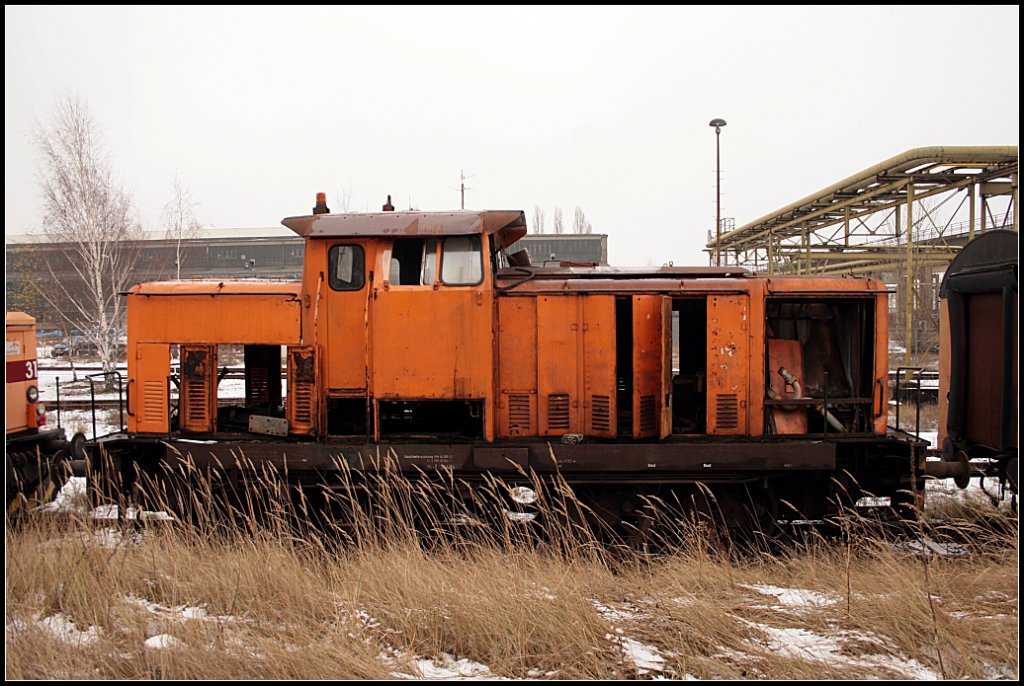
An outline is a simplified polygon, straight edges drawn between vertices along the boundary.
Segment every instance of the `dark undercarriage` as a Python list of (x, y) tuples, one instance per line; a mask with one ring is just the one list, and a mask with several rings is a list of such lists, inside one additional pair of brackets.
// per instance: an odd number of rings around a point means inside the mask
[[(146, 508), (172, 509), (182, 516), (197, 503), (197, 492), (250, 504), (252, 490), (269, 476), (307, 507), (334, 499), (365, 498), (391, 488), (385, 481), (396, 477), (414, 485), (409, 492), (430, 493), (429, 499), (463, 505), (477, 503), (483, 490), (507, 495), (514, 487), (528, 487), (539, 492), (572, 493), (573, 501), (604, 529), (628, 533), (643, 529), (659, 505), (673, 510), (714, 511), (717, 522), (725, 528), (773, 527), (776, 522), (825, 518), (859, 505), (862, 498), (883, 499), (889, 516), (912, 517), (924, 481), (910, 473), (918, 445), (902, 436), (871, 436), (761, 440), (676, 440), (654, 443), (591, 443), (565, 444), (541, 441), (496, 443), (431, 441), (408, 443), (368, 443), (362, 440), (318, 442), (256, 440), (244, 435), (187, 439), (116, 435), (98, 441), (90, 465), (100, 493), (109, 498), (127, 498)], [(518, 506), (499, 494), (513, 510)], [(196, 478), (208, 480), (198, 489)]]

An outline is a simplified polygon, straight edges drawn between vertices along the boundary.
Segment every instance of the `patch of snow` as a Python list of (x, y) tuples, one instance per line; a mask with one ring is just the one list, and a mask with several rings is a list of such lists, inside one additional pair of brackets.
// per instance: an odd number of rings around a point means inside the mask
[(168, 607), (146, 601), (139, 598), (139, 603), (143, 605), (152, 612), (156, 614), (170, 615), (182, 620), (195, 619), (204, 619), (208, 614), (204, 608), (200, 607), (191, 607), (184, 605), (173, 607)]
[(804, 589), (783, 588), (766, 584), (739, 584), (739, 586), (753, 590), (764, 595), (773, 596), (777, 599), (779, 603), (789, 608), (801, 610), (812, 608), (828, 607), (840, 601), (834, 596)]
[(159, 634), (148, 638), (144, 642), (144, 647), (152, 649), (176, 649), (185, 647), (185, 645), (180, 639), (168, 634)]
[(380, 621), (370, 615), (370, 614), (363, 610), (356, 610), (356, 616), (363, 625), (367, 628), (374, 629), (382, 627)]
[[(869, 669), (885, 669), (893, 671), (909, 679), (938, 680), (942, 676), (915, 660), (892, 655), (889, 647), (875, 635), (839, 630), (828, 636), (797, 628), (780, 628), (758, 623), (746, 622), (761, 631), (766, 636), (764, 647), (773, 652), (789, 657), (816, 662), (825, 662)], [(879, 645), (880, 653), (849, 656), (843, 652), (844, 644), (853, 641), (863, 644)]]
[(591, 602), (595, 607), (600, 615), (605, 619), (610, 621), (628, 619), (635, 619), (643, 617), (638, 608), (620, 609), (613, 608), (606, 605), (595, 599), (591, 599)]
[(146, 610), (154, 615), (178, 621), (198, 620), (224, 622), (242, 621), (237, 617), (228, 615), (211, 615), (204, 607), (198, 606), (179, 605), (172, 607), (167, 606), (134, 596), (125, 596), (125, 601)]
[[(87, 499), (87, 482), (85, 477), (70, 477), (52, 501), (39, 506), (35, 511), (46, 512), (64, 512), (78, 514), (86, 514), (90, 511), (82, 505)], [(128, 520), (161, 521), (176, 521), (174, 517), (164, 511), (145, 511), (133, 506), (127, 509), (125, 515)], [(101, 505), (91, 511), (91, 518), (98, 520), (119, 519), (119, 509), (117, 505)]]
[[(66, 409), (59, 412), (59, 424), (68, 438), (77, 432), (81, 432), (88, 438), (92, 438), (106, 436), (120, 431), (119, 416), (117, 411), (97, 410), (95, 416), (95, 433), (94, 431), (92, 411), (76, 409), (72, 410)], [(47, 426), (58, 426), (58, 412), (54, 409), (48, 409), (47, 414)], [(127, 414), (123, 417), (127, 421)], [(101, 399), (97, 395), (97, 400)]]
[(1012, 496), (1012, 491), (1008, 488), (1002, 490), (997, 478), (972, 475), (967, 488), (961, 489), (955, 485), (953, 479), (941, 479), (927, 478), (925, 487), (926, 495), (931, 500), (938, 498), (951, 498), (963, 503), (993, 505), (993, 499), (999, 507), (1009, 506)]
[(70, 477), (56, 495), (53, 501), (40, 505), (38, 510), (44, 512), (59, 512), (84, 513), (89, 510), (82, 504), (86, 502), (87, 481), (85, 477)]
[(527, 672), (527, 677), (532, 679), (547, 678), (551, 678), (557, 675), (557, 672), (551, 670), (543, 671), (539, 669), (529, 669)]
[[(666, 667), (665, 660), (657, 647), (637, 641), (628, 637), (606, 634), (605, 638), (619, 646), (625, 659), (631, 662), (639, 675), (645, 675), (651, 672), (660, 672), (667, 671), (671, 673), (671, 669)], [(621, 629), (616, 629), (616, 633), (621, 633)]]
[[(625, 631), (618, 627), (612, 627), (613, 633), (605, 634), (605, 638), (620, 648), (625, 659), (634, 665), (638, 674), (643, 675), (653, 672), (660, 672), (666, 670), (665, 660), (657, 647), (645, 644), (623, 635)], [(592, 603), (603, 618), (608, 621), (636, 619), (645, 617), (637, 608), (619, 609), (608, 606), (595, 599), (590, 599)]]
[(420, 678), (438, 680), (492, 679), (496, 678), (488, 666), (470, 660), (466, 658), (456, 659), (451, 654), (443, 653), (441, 664), (430, 659), (418, 659), (413, 663), (420, 674)]
[(100, 629), (94, 626), (89, 627), (83, 631), (78, 629), (75, 623), (60, 613), (56, 614), (42, 619), (36, 617), (35, 624), (55, 638), (67, 644), (81, 647), (96, 644), (100, 638)]
[[(494, 680), (502, 678), (493, 675), (488, 666), (465, 658), (457, 659), (448, 653), (444, 653), (440, 662), (427, 658), (414, 658), (412, 664), (417, 673), (412, 674), (392, 669), (391, 674), (394, 678), (414, 680), (426, 679), (431, 680)], [(393, 669), (397, 664), (407, 662), (407, 655), (390, 644), (385, 642), (379, 659)], [(384, 628), (380, 621), (364, 610), (360, 609), (355, 611), (355, 616), (365, 628), (393, 633), (398, 632)]]

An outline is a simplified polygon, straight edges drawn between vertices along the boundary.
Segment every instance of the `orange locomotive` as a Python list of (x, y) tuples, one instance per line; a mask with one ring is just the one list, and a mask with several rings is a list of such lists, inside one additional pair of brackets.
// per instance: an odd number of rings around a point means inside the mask
[(62, 465), (69, 462), (69, 455), (73, 452), (84, 458), (81, 446), (84, 436), (75, 439), (75, 449), (66, 441), (63, 429), (46, 427), (46, 413), (44, 404), (39, 401), (35, 318), (22, 312), (8, 311), (6, 315), (5, 352), (6, 419), (5, 470), (6, 505), (8, 513), (15, 511), (30, 497), (47, 500), (52, 497), (65, 475)]
[[(233, 456), (244, 454), (247, 463), (273, 463), (297, 481), (329, 481), (340, 459), (353, 471), (372, 469), (383, 452), (409, 473), (444, 472), (470, 484), (488, 475), (516, 483), (524, 474), (561, 475), (609, 521), (627, 520), (643, 497), (707, 487), (738, 517), (751, 505), (767, 517), (819, 517), (865, 493), (907, 504), (920, 477), (915, 466), (920, 443), (887, 430), (887, 293), (883, 283), (863, 278), (761, 278), (738, 268), (672, 268), (628, 270), (599, 267), (533, 267), (525, 255), (507, 252), (527, 230), (521, 211), (394, 212), (330, 215), (320, 195), (312, 215), (288, 218), (282, 223), (307, 240), (302, 281), (252, 281), (150, 282), (131, 288), (128, 297), (128, 431), (102, 440), (128, 481), (188, 454), (195, 464), (231, 470)], [(218, 398), (222, 357), (239, 348), (245, 363), (244, 398), (230, 404)]]

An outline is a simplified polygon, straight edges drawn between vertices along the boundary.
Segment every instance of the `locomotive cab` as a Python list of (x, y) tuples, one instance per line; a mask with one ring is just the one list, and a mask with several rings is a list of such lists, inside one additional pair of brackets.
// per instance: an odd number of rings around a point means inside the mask
[(307, 294), (317, 305), (307, 309), (304, 324), (320, 354), (321, 435), (370, 437), (379, 441), (428, 434), (456, 440), (494, 439), (489, 407), (495, 358), (493, 335), (495, 276), (498, 254), (526, 234), (525, 216), (520, 211), (447, 212), (385, 212), (365, 214), (319, 214), (284, 219), (283, 223), (307, 240), (304, 280)]

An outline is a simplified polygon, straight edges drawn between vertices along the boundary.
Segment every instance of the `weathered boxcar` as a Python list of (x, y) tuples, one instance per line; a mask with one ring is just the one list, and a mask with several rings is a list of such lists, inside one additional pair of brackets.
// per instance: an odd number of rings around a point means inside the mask
[[(697, 488), (712, 490), (727, 521), (756, 513), (765, 519), (822, 517), (868, 493), (896, 505), (911, 503), (921, 484), (917, 464), (920, 442), (887, 429), (887, 291), (883, 282), (862, 278), (762, 277), (737, 268), (681, 268), (535, 267), (507, 250), (528, 230), (521, 211), (394, 212), (330, 215), (321, 201), (311, 214), (282, 221), (307, 241), (302, 281), (214, 281), (146, 283), (130, 288), (128, 296), (128, 430), (96, 442), (114, 457), (125, 483), (188, 455), (193, 465), (231, 471), (247, 465), (274, 464), (296, 482), (328, 483), (337, 470), (373, 470), (383, 453), (408, 474), (444, 473), (464, 485), (492, 477), (516, 484), (527, 474), (564, 479), (603, 519), (614, 524), (634, 517), (644, 496), (677, 497)], [(244, 365), (244, 397), (232, 403), (219, 398), (226, 356), (237, 355)]]
[(1016, 494), (1018, 489), (1018, 400), (1019, 396), (1018, 235), (1016, 231), (994, 230), (980, 234), (966, 245), (949, 266), (941, 283), (940, 344), (939, 442), (943, 460), (964, 466), (957, 484), (966, 487), (971, 469), (996, 476)]

